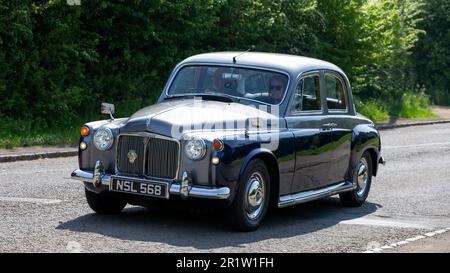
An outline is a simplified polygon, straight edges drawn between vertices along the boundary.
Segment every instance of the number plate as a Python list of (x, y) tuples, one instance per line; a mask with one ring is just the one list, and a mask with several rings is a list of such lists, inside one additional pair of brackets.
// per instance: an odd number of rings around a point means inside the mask
[(168, 187), (168, 183), (162, 182), (158, 182), (141, 179), (130, 178), (126, 177), (116, 177), (111, 177), (110, 190), (111, 191), (126, 193), (141, 195), (156, 197), (164, 198), (169, 199)]

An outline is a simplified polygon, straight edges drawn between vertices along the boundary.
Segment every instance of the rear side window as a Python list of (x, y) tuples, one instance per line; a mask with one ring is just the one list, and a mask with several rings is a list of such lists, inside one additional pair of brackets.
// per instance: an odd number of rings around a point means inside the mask
[(337, 77), (335, 75), (329, 74), (325, 74), (325, 82), (327, 94), (327, 106), (329, 110), (345, 110), (347, 109), (346, 98), (346, 91), (341, 80)]
[(318, 75), (312, 75), (304, 78), (299, 82), (296, 88), (295, 93), (293, 100), (292, 107), (292, 111), (296, 112), (305, 111), (317, 111), (321, 110), (320, 87), (320, 79)]

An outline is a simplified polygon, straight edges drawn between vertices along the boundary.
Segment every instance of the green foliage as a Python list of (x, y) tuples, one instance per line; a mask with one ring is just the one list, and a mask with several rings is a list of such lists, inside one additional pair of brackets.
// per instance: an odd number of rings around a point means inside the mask
[(373, 121), (376, 122), (380, 122), (387, 121), (389, 118), (389, 113), (383, 105), (378, 101), (373, 99), (366, 102), (358, 101), (356, 102), (357, 111), (363, 115), (369, 118)]
[(79, 129), (82, 123), (66, 127), (54, 128), (56, 127), (47, 127), (46, 122), (41, 119), (31, 121), (29, 120), (17, 120), (10, 118), (0, 118), (0, 148), (11, 148), (19, 146), (49, 145), (56, 144), (75, 144), (79, 138)]
[(417, 94), (411, 93), (404, 93), (401, 100), (401, 107), (398, 116), (405, 118), (419, 118), (432, 117), (434, 116), (431, 111), (429, 104), (428, 98), (425, 94), (421, 93)]
[(416, 27), (422, 15), (422, 2), (410, 0), (380, 0), (378, 1), (369, 1), (363, 6), (362, 11), (364, 19), (362, 40), (363, 39), (365, 43), (364, 53), (367, 61), (358, 63), (354, 70), (353, 78), (355, 93), (359, 95), (363, 98), (379, 98), (388, 99), (398, 97), (407, 90), (413, 89), (414, 84), (411, 80), (411, 50), (417, 42), (418, 36), (422, 31)]
[[(69, 6), (66, 0), (0, 0), (0, 118), (10, 125), (14, 119), (25, 131), (9, 130), (10, 134), (0, 133), (0, 142), (15, 135), (41, 135), (57, 128), (63, 131), (85, 121), (101, 118), (98, 112), (100, 101), (116, 103), (118, 116), (128, 116), (139, 108), (156, 101), (173, 67), (181, 60), (196, 53), (225, 50), (246, 50), (250, 48), (260, 51), (287, 53), (320, 58), (337, 64), (349, 75), (355, 96), (366, 103), (358, 105), (362, 112), (376, 120), (386, 119), (386, 113), (409, 116), (413, 110), (399, 103), (403, 93), (410, 93), (415, 98), (404, 97), (405, 104), (423, 108), (422, 103), (415, 103), (421, 96), (420, 90), (425, 90), (436, 103), (450, 103), (449, 88), (449, 20), (450, 16), (449, 1), (399, 0), (171, 0), (144, 1), (140, 0), (89, 1), (81, 0), (81, 6)], [(23, 144), (40, 142), (22, 141)]]
[(425, 11), (423, 20), (419, 25), (425, 32), (420, 37), (418, 44), (414, 49), (414, 63), (416, 66), (418, 83), (426, 88), (434, 103), (439, 104), (450, 105), (450, 14), (450, 1), (446, 0), (427, 0), (425, 6)]

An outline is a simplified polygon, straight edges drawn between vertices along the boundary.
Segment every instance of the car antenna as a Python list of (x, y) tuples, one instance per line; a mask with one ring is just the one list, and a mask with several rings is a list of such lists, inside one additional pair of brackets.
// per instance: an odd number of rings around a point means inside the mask
[(233, 57), (233, 63), (236, 64), (236, 58), (250, 51), (255, 49), (255, 45), (253, 45), (245, 51)]

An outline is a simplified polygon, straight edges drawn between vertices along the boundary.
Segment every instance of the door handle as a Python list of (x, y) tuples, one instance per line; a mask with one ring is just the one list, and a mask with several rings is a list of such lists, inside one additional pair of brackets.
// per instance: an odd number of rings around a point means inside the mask
[(322, 124), (321, 127), (321, 129), (326, 130), (330, 130), (338, 126), (337, 125), (336, 123), (325, 123), (327, 124)]

